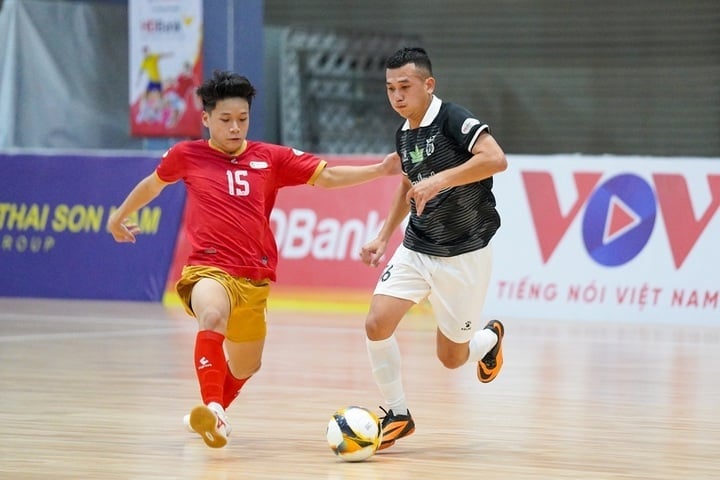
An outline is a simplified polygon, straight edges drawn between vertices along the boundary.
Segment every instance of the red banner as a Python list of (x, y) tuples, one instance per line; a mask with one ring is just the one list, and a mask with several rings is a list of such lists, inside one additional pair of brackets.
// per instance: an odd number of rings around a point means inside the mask
[[(320, 290), (337, 289), (363, 291), (369, 297), (380, 273), (380, 268), (371, 268), (359, 261), (359, 253), (362, 245), (376, 236), (383, 223), (401, 177), (395, 176), (380, 179), (366, 184), (347, 188), (330, 190), (309, 186), (287, 188), (281, 191), (271, 216), (271, 225), (275, 234), (279, 252), (278, 278), (277, 286), (292, 289), (311, 289)], [(189, 251), (189, 246), (181, 232), (168, 284), (168, 291), (172, 292)], [(330, 164), (369, 163), (380, 161), (381, 157), (352, 157), (325, 157)], [(399, 228), (393, 238), (386, 254), (388, 259), (403, 237)]]

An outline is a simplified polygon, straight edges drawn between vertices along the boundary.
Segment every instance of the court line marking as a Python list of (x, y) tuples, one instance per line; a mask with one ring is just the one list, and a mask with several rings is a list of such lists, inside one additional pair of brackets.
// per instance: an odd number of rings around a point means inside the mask
[(102, 324), (111, 323), (115, 324), (119, 323), (143, 325), (152, 322), (167, 321), (171, 319), (160, 316), (155, 317), (149, 316), (144, 318), (138, 317), (117, 317), (110, 315), (99, 316), (75, 315), (67, 315), (24, 313), (4, 312), (0, 314), (0, 327), (3, 320), (19, 320), (42, 321), (47, 321), (69, 323), (85, 323)]
[(186, 331), (195, 331), (195, 328), (163, 328), (139, 329), (93, 332), (69, 332), (53, 333), (12, 335), (0, 336), (0, 344), (5, 343), (20, 343), (30, 341), (58, 340), (63, 339), (81, 339), (104, 338), (116, 338), (138, 336), (148, 336), (161, 335), (171, 333), (177, 333)]
[[(161, 322), (175, 321), (168, 318), (156, 317), (141, 318), (133, 317), (93, 316), (83, 316), (5, 312), (0, 314), (0, 343), (19, 343), (31, 341), (40, 341), (70, 339), (116, 338), (145, 335), (159, 335), (189, 331), (196, 331), (196, 322), (184, 322), (180, 319), (177, 326), (167, 327), (156, 326)], [(80, 325), (125, 326), (147, 325), (151, 328), (137, 328), (102, 331), (83, 331), (21, 334), (15, 335), (2, 333), (2, 322), (7, 321), (29, 321), (49, 324), (58, 323), (67, 324), (71, 323)]]

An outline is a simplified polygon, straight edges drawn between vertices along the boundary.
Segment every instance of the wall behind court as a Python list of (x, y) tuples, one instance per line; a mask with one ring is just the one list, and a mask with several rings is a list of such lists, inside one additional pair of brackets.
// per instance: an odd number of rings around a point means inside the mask
[(569, 152), (677, 156), (719, 156), (720, 148), (720, 3), (715, 0), (656, 0), (585, 2), (562, 0), (491, 2), (483, 0), (453, 0), (422, 4), (413, 0), (348, 2), (265, 0), (265, 24), (413, 35), (421, 36), (432, 58), (438, 83), (437, 92), (442, 98), (464, 104), (492, 126), (495, 134), (507, 152), (535, 154)]
[[(420, 5), (410, 0), (399, 0), (386, 5), (378, 0), (355, 2), (253, 0), (253, 15), (267, 28), (289, 26), (421, 37), (432, 56), (439, 84), (437, 94), (467, 106), (488, 123), (507, 152), (540, 154), (566, 152), (717, 157), (720, 153), (720, 5), (716, 0), (656, 0), (585, 2), (562, 0), (495, 2), (458, 0)], [(141, 148), (145, 145), (127, 135), (125, 94), (127, 87), (127, 46), (126, 3), (120, 0), (64, 1), (13, 0), (2, 3), (3, 14), (11, 7), (50, 12), (50, 17), (64, 20), (28, 30), (44, 35), (7, 37), (0, 41), (0, 85), (9, 86), (9, 91), (0, 90), (0, 146), (67, 148)], [(213, 19), (207, 33), (223, 39), (234, 38), (232, 45), (239, 62), (230, 66), (245, 71), (248, 60), (241, 55), (262, 52), (262, 35), (244, 34), (238, 22), (248, 14), (247, 1), (213, 0), (215, 6), (233, 7), (231, 16), (222, 8), (205, 8), (221, 17)], [(207, 70), (225, 62), (226, 50), (215, 45), (209, 50)], [(30, 83), (14, 79), (22, 69), (39, 69), (44, 73), (33, 73)], [(93, 58), (111, 65), (97, 82)], [(42, 103), (43, 109), (27, 109), (28, 98)], [(256, 112), (260, 122), (265, 109), (271, 119), (278, 113), (267, 107)], [(70, 4), (78, 6), (73, 15), (66, 14)], [(28, 112), (42, 111), (42, 122)], [(21, 43), (17, 56), (6, 54)], [(73, 79), (61, 87), (57, 78)], [(261, 96), (268, 88), (259, 80)], [(265, 138), (278, 138), (266, 129)], [(67, 32), (80, 33), (61, 40)], [(225, 30), (233, 25), (235, 37)], [(79, 127), (67, 129), (68, 121)]]

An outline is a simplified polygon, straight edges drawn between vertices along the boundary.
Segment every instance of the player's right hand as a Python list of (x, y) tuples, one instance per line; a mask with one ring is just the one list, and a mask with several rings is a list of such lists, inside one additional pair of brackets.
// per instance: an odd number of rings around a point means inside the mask
[(402, 169), (400, 156), (396, 152), (392, 152), (383, 159), (382, 166), (384, 170), (386, 175), (397, 175), (402, 173)]
[(387, 241), (377, 238), (365, 244), (362, 248), (360, 254), (361, 261), (368, 266), (377, 267), (387, 248)]
[(116, 241), (122, 243), (135, 243), (136, 239), (136, 235), (140, 233), (141, 231), (138, 225), (133, 223), (122, 222), (114, 221), (112, 218), (108, 220), (107, 229)]

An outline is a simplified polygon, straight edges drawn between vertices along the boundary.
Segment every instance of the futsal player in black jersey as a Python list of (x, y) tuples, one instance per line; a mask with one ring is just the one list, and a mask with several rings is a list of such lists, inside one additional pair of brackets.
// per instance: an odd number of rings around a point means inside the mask
[(385, 253), (389, 239), (409, 213), (409, 217), (403, 241), (391, 257), (377, 283), (366, 320), (367, 349), (375, 380), (387, 405), (383, 422), (383, 440), (379, 449), (390, 448), (398, 439), (414, 433), (415, 425), (407, 406), (401, 375), (401, 357), (394, 331), (411, 306), (428, 299), (437, 323), (436, 350), (438, 358), (445, 367), (452, 369), (476, 361), (478, 379), (484, 383), (492, 381), (501, 369), (504, 328), (500, 321), (492, 320), (483, 327), (478, 326), (490, 279), (492, 262), (491, 240), (501, 223), (492, 189), (493, 175), (507, 169), (506, 155), (491, 134), (489, 126), (463, 107), (442, 100), (434, 95), (435, 86), (430, 59), (423, 48), (402, 48), (386, 60), (386, 91), (392, 107), (405, 121), (396, 133), (396, 149), (402, 161), (403, 179), (396, 193), (387, 218), (377, 237), (363, 246), (360, 257), (365, 264), (377, 266)]

